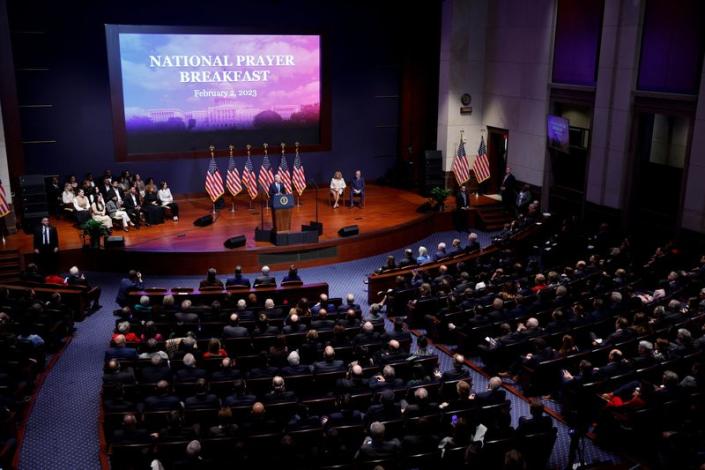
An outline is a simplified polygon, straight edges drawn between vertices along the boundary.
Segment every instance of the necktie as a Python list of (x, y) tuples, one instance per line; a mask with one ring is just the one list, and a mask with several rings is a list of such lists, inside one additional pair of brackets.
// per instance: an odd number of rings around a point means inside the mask
[(44, 244), (47, 245), (49, 244), (49, 238), (48, 229), (45, 225), (43, 229), (44, 233)]

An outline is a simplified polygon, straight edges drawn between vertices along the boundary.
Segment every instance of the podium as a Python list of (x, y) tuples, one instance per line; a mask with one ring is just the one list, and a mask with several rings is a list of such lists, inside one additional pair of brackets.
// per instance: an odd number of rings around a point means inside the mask
[(291, 194), (280, 194), (271, 196), (272, 220), (274, 232), (289, 232), (291, 229), (291, 211), (294, 206), (294, 196)]

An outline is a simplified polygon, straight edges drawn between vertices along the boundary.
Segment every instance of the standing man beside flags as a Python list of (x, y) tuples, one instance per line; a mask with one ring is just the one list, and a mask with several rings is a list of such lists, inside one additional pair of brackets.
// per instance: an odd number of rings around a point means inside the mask
[(211, 145), (210, 147), (211, 159), (206, 175), (205, 182), (205, 189), (213, 203), (213, 210), (215, 213), (215, 203), (224, 193), (223, 180), (219, 172), (214, 156), (215, 147)]
[(305, 177), (304, 168), (301, 162), (299, 154), (299, 142), (295, 142), (296, 151), (293, 170), (292, 175), (293, 185), (297, 192), (300, 198), (306, 187), (306, 182)]

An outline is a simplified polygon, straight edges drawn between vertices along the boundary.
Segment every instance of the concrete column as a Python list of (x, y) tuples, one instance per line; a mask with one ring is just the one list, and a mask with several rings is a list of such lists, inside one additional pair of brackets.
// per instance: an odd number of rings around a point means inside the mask
[[(551, 63), (556, 4), (555, 0), (537, 0), (529, 2), (521, 0), (493, 0), (489, 7), (486, 58), (485, 93), (483, 105), (483, 125), (509, 129), (508, 154), (508, 163), (517, 179), (538, 186), (542, 186), (546, 156), (546, 117), (549, 101), (548, 85), (551, 77)], [(479, 136), (472, 138), (474, 142), (471, 147), (475, 153)]]
[(705, 107), (705, 65), (704, 65), (700, 83), (699, 96), (696, 111), (696, 116), (692, 133), (692, 137), (689, 164), (685, 170), (687, 174), (686, 188), (683, 207), (682, 222), (682, 227), (705, 234)]
[[(483, 94), (485, 78), (485, 44), (487, 21), (488, 0), (443, 0), (439, 82), (438, 130), (437, 134), (438, 150), (443, 151), (444, 171), (450, 171), (453, 159), (459, 144), (460, 129), (465, 131), (466, 151), (471, 160), (479, 144), (480, 132), (482, 128)], [(461, 102), (460, 97), (465, 93), (471, 94), (473, 111), (470, 115), (460, 115)]]
[(629, 160), (629, 142), (631, 135), (632, 113), (632, 94), (637, 80), (640, 40), (641, 2), (630, 0), (606, 0), (605, 5), (593, 121), (590, 149), (590, 156), (586, 199), (593, 203), (619, 209), (624, 207), (624, 192), (627, 164)]

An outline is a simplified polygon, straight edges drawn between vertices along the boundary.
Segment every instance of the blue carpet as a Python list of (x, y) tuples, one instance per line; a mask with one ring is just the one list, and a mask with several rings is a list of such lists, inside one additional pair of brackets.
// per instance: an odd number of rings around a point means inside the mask
[[(118, 307), (114, 302), (117, 284), (123, 274), (111, 273), (95, 273), (88, 276), (93, 283), (102, 287), (103, 291), (101, 302), (104, 307), (79, 324), (74, 338), (49, 374), (37, 397), (32, 413), (28, 420), (24, 442), (20, 455), (20, 469), (99, 469), (98, 421), (103, 358), (114, 323), (112, 311)], [(383, 263), (387, 254), (392, 254), (399, 258), (405, 246), (392, 252), (360, 260), (300, 270), (300, 275), (305, 282), (329, 282), (331, 296), (343, 297), (348, 293), (353, 293), (357, 302), (367, 311), (367, 286), (363, 282), (367, 276)], [(556, 421), (559, 430), (558, 439), (550, 462), (551, 468), (564, 468), (567, 463), (569, 443), (568, 427)], [(162, 286), (166, 287), (196, 285), (203, 275), (176, 277), (152, 277), (145, 273), (145, 283), (150, 286)], [(441, 232), (430, 236), (409, 247), (415, 250), (420, 244), (428, 247), (430, 252), (441, 241), (450, 242), (454, 236), (466, 240), (456, 232)], [(587, 462), (619, 462), (616, 456), (602, 451), (587, 440), (585, 454)], [(513, 426), (517, 424), (518, 418), (529, 414), (528, 404), (511, 393)], [(475, 391), (485, 389), (488, 381), (481, 375), (472, 371)], [(450, 357), (438, 351), (442, 371), (451, 367)], [(480, 242), (484, 247), (490, 244), (491, 234), (478, 232)], [(281, 279), (285, 272), (274, 272), (276, 278)], [(414, 340), (412, 351), (417, 347)]]

